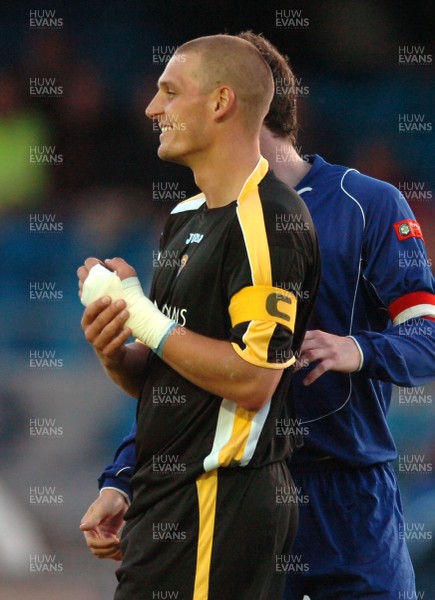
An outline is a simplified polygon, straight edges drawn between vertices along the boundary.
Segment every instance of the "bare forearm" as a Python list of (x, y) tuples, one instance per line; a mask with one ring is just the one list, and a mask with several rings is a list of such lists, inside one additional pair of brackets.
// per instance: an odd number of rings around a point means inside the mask
[[(163, 349), (163, 360), (181, 375), (199, 387), (211, 393), (229, 400), (248, 410), (258, 410), (272, 397), (283, 372), (282, 368), (268, 368), (252, 364), (238, 355), (230, 342), (217, 340), (197, 334), (181, 327), (177, 326), (165, 341)], [(138, 397), (142, 383), (143, 371), (150, 350), (143, 345), (138, 343), (126, 347), (125, 342), (132, 333), (150, 347), (157, 348), (173, 323), (165, 316), (143, 295), (143, 291), (134, 284), (129, 291), (133, 290), (132, 310), (145, 312), (147, 319), (132, 323), (132, 328), (125, 326), (130, 315), (125, 300), (119, 300), (113, 303), (108, 296), (103, 296), (87, 305), (81, 324), (86, 338), (96, 350), (102, 364), (113, 381), (131, 396)], [(135, 276), (135, 271), (121, 259), (108, 260), (109, 267), (116, 268), (121, 280)], [(87, 278), (89, 270), (97, 259), (88, 259), (78, 272), (82, 287)], [(140, 309), (135, 308), (139, 297)], [(155, 319), (160, 326), (156, 327)]]
[(180, 374), (196, 385), (214, 394), (232, 401), (248, 410), (258, 410), (271, 398), (282, 375), (283, 370), (273, 370), (255, 366), (239, 357), (229, 342), (216, 340), (200, 335), (179, 327), (168, 337), (163, 349), (163, 360)]
[(108, 376), (123, 390), (129, 395), (137, 399), (140, 394), (144, 375), (144, 369), (150, 350), (150, 349), (140, 343), (135, 342), (124, 346), (121, 356), (116, 361), (108, 360), (97, 352), (98, 357)]

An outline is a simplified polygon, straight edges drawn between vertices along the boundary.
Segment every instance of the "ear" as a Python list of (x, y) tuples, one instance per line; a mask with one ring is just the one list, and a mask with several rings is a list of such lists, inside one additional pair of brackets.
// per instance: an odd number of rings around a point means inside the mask
[(224, 120), (232, 115), (236, 107), (236, 96), (234, 90), (230, 87), (226, 86), (222, 86), (215, 90), (215, 94), (213, 99), (213, 103), (214, 119), (218, 121)]

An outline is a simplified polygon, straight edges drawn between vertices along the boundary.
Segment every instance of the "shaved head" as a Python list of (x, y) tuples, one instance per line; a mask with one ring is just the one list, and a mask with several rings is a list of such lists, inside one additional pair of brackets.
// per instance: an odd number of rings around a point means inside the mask
[(268, 112), (274, 91), (274, 86), (272, 73), (267, 63), (254, 45), (247, 41), (230, 35), (214, 35), (195, 39), (184, 44), (177, 49), (175, 57), (194, 53), (200, 57), (199, 66), (196, 71), (195, 76), (207, 92), (211, 91), (221, 86), (228, 86), (234, 90), (242, 118), (248, 127), (256, 129), (260, 126)]

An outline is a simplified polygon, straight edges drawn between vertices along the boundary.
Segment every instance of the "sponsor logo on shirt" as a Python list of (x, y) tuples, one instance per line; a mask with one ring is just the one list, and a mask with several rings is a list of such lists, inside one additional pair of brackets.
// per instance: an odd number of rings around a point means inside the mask
[(165, 303), (161, 308), (157, 305), (157, 301), (153, 303), (161, 310), (161, 312), (169, 318), (177, 322), (182, 327), (186, 326), (187, 318), (187, 309), (185, 308), (174, 307), (169, 305)]
[(412, 237), (421, 239), (424, 241), (420, 225), (417, 221), (408, 219), (394, 223), (393, 226), (399, 241), (403, 241)]
[(185, 242), (186, 244), (195, 243), (200, 243), (204, 237), (204, 234), (196, 233), (189, 233), (188, 237)]

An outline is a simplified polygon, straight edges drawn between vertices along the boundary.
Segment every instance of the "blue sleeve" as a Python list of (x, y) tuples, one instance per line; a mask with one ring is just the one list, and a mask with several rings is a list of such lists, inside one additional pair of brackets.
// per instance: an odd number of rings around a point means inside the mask
[(423, 385), (435, 377), (435, 322), (428, 319), (421, 318), (407, 320), (403, 324), (392, 326), (381, 332), (362, 331), (353, 336), (360, 346), (364, 357), (364, 361), (362, 370), (369, 378), (382, 380), (403, 386), (413, 387)]
[(360, 346), (364, 359), (362, 370), (368, 377), (406, 386), (418, 386), (435, 378), (435, 321), (435, 288), (430, 262), (427, 257), (421, 229), (403, 195), (391, 185), (353, 172), (348, 180), (348, 189), (356, 196), (361, 198), (365, 216), (363, 259), (363, 275), (366, 285), (371, 288), (388, 320), (386, 329), (374, 331), (358, 331), (353, 336)]
[(134, 472), (136, 461), (135, 446), (135, 442), (137, 425), (135, 420), (132, 426), (130, 433), (123, 439), (115, 454), (113, 463), (107, 466), (101, 475), (98, 479), (99, 489), (106, 487), (112, 487), (122, 490), (132, 501), (132, 495), (130, 483), (130, 479)]

